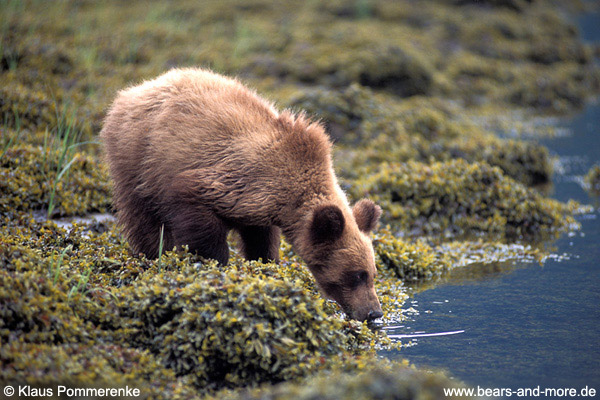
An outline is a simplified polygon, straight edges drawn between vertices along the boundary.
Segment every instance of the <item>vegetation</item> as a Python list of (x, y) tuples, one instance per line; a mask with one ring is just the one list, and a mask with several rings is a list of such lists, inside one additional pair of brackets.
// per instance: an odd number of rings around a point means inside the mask
[(576, 210), (577, 204), (571, 203), (566, 205), (550, 199), (544, 199), (538, 192), (519, 183), (504, 175), (501, 170), (484, 163), (471, 163), (458, 159), (453, 161), (424, 164), (412, 161), (405, 163), (382, 163), (361, 173), (362, 178), (353, 182), (351, 193), (353, 198), (371, 197), (387, 211), (384, 218), (412, 234), (441, 234), (460, 235), (477, 233), (498, 234), (507, 238), (536, 237), (556, 229), (567, 228), (576, 222), (569, 215)]
[[(368, 195), (384, 209), (384, 223), (373, 239), (379, 273), (375, 284), (385, 313), (383, 321), (401, 321), (407, 283), (432, 282), (454, 267), (516, 257), (543, 260), (542, 251), (521, 241), (539, 241), (576, 226), (573, 216), (579, 206), (546, 199), (535, 186), (550, 180), (553, 164), (547, 150), (534, 142), (499, 137), (496, 133), (520, 128), (534, 116), (571, 113), (600, 89), (600, 69), (594, 59), (600, 51), (579, 39), (576, 28), (563, 15), (579, 3), (553, 1), (384, 1), (272, 2), (231, 0), (201, 3), (190, 0), (142, 2), (21, 1), (0, 0), (0, 367), (0, 382), (22, 382), (41, 387), (58, 383), (104, 387), (138, 386), (149, 398), (378, 398), (437, 398), (441, 387), (461, 385), (441, 374), (416, 370), (405, 363), (378, 359), (376, 349), (400, 347), (379, 330), (345, 319), (337, 304), (323, 299), (303, 263), (286, 242), (282, 242), (279, 265), (243, 261), (235, 252), (227, 268), (184, 251), (176, 253), (163, 248), (157, 261), (134, 255), (111, 220), (61, 227), (52, 219), (111, 211), (110, 183), (96, 138), (104, 113), (118, 90), (174, 67), (201, 66), (238, 77), (282, 106), (300, 110), (322, 119), (335, 143), (335, 164), (344, 187), (353, 200)], [(592, 170), (587, 179), (592, 189), (597, 180)]]
[(600, 194), (600, 165), (594, 165), (588, 172), (584, 178), (584, 182), (587, 188), (592, 194), (596, 195)]

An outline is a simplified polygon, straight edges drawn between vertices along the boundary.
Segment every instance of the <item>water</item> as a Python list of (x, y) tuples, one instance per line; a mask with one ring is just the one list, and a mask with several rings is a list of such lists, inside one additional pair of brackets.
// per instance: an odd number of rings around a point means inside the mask
[(589, 42), (600, 42), (600, 29), (598, 28), (600, 19), (600, 10), (598, 10), (598, 0), (586, 0), (587, 3), (595, 4), (596, 9), (592, 12), (581, 15), (577, 18), (576, 22), (579, 27), (580, 32), (580, 36), (584, 41)]
[[(553, 252), (564, 257), (548, 260), (543, 264), (511, 262), (457, 269), (442, 283), (431, 289), (415, 293), (408, 304), (419, 312), (400, 327), (388, 330), (389, 334), (405, 334), (465, 331), (455, 335), (403, 339), (403, 343), (413, 344), (398, 353), (384, 352), (384, 356), (406, 358), (418, 367), (442, 369), (473, 386), (496, 388), (572, 387), (578, 389), (593, 387), (600, 394), (600, 216), (597, 210), (580, 218), (581, 230), (562, 237), (549, 245)], [(598, 199), (590, 196), (581, 186), (582, 177), (593, 164), (600, 164), (600, 105), (596, 102), (572, 119), (561, 124), (572, 131), (571, 135), (541, 141), (560, 158), (553, 181), (553, 190), (549, 195), (561, 201), (572, 199), (598, 207)], [(600, 25), (597, 13), (579, 19), (584, 40), (600, 41)]]
[(420, 338), (412, 340), (416, 345), (402, 350), (399, 355), (405, 357), (418, 366), (448, 369), (452, 375), (474, 386), (491, 387), (570, 387), (581, 388), (587, 385), (600, 389), (600, 273), (598, 244), (600, 240), (599, 219), (584, 219), (582, 223), (585, 236), (566, 237), (555, 243), (559, 252), (567, 252), (571, 258), (562, 261), (548, 260), (544, 265), (504, 263), (486, 267), (481, 271), (481, 266), (468, 267), (468, 271), (457, 271), (460, 276), (434, 289), (415, 294), (412, 304), (420, 313), (401, 328), (389, 331), (389, 333), (439, 332), (464, 330), (464, 333), (450, 336)]

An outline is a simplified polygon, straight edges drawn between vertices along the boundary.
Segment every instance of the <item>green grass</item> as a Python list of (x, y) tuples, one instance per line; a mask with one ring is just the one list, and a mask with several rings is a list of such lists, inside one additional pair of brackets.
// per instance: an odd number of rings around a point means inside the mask
[(68, 245), (61, 253), (59, 256), (58, 260), (54, 261), (51, 262), (50, 267), (50, 274), (52, 278), (54, 284), (56, 284), (60, 275), (62, 263), (63, 263), (64, 257), (67, 252), (72, 249), (72, 245)]
[(370, 0), (356, 0), (354, 5), (355, 9), (355, 13), (357, 18), (360, 19), (368, 18), (372, 17), (373, 13), (373, 6)]
[(72, 119), (68, 121), (64, 118), (59, 123), (56, 134), (57, 141), (53, 141), (53, 146), (57, 146), (60, 152), (60, 155), (56, 165), (56, 174), (51, 186), (51, 190), (48, 202), (47, 216), (50, 218), (54, 210), (57, 187), (63, 177), (67, 178), (69, 169), (75, 160), (75, 156), (73, 154), (74, 150), (77, 145), (77, 134), (74, 121)]
[(159, 270), (162, 271), (162, 267), (163, 267), (162, 263), (162, 259), (164, 243), (164, 223), (161, 227), (160, 232), (159, 245), (158, 264)]
[(24, 6), (24, 2), (17, 0), (0, 0), (0, 10), (2, 10), (2, 15), (0, 15), (0, 57), (7, 65), (9, 71), (16, 71), (18, 64), (18, 57), (12, 49), (6, 49), (3, 39), (6, 37), (10, 28), (10, 24), (12, 19), (23, 11)]
[(55, 131), (50, 140), (48, 138), (48, 131), (46, 130), (44, 136), (44, 147), (43, 151), (45, 164), (47, 161), (46, 155), (53, 151), (58, 151), (59, 155), (56, 165), (54, 178), (52, 179), (47, 211), (47, 217), (52, 218), (56, 204), (57, 192), (60, 182), (68, 179), (70, 169), (77, 157), (75, 150), (79, 147), (89, 144), (97, 144), (97, 141), (80, 141), (81, 136), (81, 132), (77, 127), (77, 123), (75, 119), (72, 115), (68, 115), (65, 108), (61, 115), (57, 115), (58, 124)]
[(88, 267), (84, 272), (84, 273), (80, 275), (78, 280), (75, 286), (72, 287), (68, 294), (68, 301), (70, 301), (72, 296), (75, 294), (79, 293), (83, 295), (84, 293), (85, 295), (86, 288), (89, 281), (90, 275), (92, 271), (92, 267)]
[(18, 113), (15, 109), (14, 113), (15, 121), (15, 133), (10, 135), (8, 127), (8, 116), (5, 114), (1, 139), (3, 143), (2, 144), (2, 151), (0, 154), (0, 160), (3, 158), (7, 150), (18, 140), (22, 133), (21, 126), (21, 121)]

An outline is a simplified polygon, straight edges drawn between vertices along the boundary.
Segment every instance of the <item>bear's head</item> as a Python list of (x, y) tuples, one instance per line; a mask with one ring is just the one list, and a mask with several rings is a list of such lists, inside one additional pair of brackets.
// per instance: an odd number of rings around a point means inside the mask
[(372, 242), (368, 235), (377, 225), (382, 210), (370, 200), (363, 199), (355, 204), (351, 211), (345, 206), (346, 212), (336, 204), (322, 204), (314, 207), (306, 232), (305, 242), (311, 243), (310, 257), (306, 259), (308, 266), (315, 278), (320, 289), (326, 297), (335, 300), (350, 317), (362, 321), (380, 318), (383, 314), (374, 286), (374, 280), (377, 273)]

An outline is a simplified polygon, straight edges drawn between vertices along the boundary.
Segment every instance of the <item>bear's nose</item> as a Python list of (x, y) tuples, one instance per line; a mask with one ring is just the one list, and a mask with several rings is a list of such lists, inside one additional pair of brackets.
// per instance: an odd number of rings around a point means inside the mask
[(381, 311), (370, 311), (367, 316), (367, 320), (370, 321), (374, 320), (375, 319), (380, 318), (383, 316), (383, 312)]

